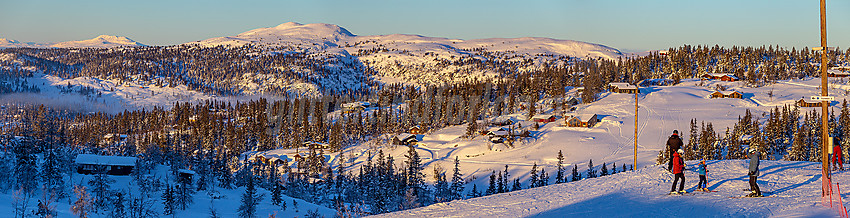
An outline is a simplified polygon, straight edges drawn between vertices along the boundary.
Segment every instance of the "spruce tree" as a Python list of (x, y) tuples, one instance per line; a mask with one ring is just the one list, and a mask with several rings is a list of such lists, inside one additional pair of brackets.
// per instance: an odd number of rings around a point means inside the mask
[(255, 186), (255, 182), (253, 176), (249, 176), (246, 183), (246, 189), (241, 198), (241, 203), (237, 211), (239, 218), (251, 218), (256, 217), (256, 212), (257, 206), (262, 200), (263, 196), (257, 193)]
[(617, 170), (616, 163), (612, 163), (611, 172), (612, 175), (617, 173)]
[(603, 163), (603, 165), (601, 169), (601, 173), (600, 176), (605, 176), (610, 175), (607, 173), (609, 173), (607, 168), (606, 163)]
[(454, 163), (453, 175), (452, 178), (450, 190), (451, 190), (451, 200), (457, 200), (462, 199), (462, 195), (465, 187), (464, 186), (464, 182), (462, 176), (464, 176), (460, 173), (459, 166), (459, 160), (457, 156), (456, 157)]
[(556, 183), (558, 183), (558, 184), (566, 182), (564, 172), (565, 174), (565, 170), (563, 166), (563, 162), (564, 158), (561, 150), (559, 150), (557, 158), (558, 162), (557, 163), (557, 168), (558, 170), (556, 176)]
[(577, 165), (574, 165), (574, 170), (573, 168), (572, 174), (571, 181), (578, 181), (582, 179), (582, 177), (580, 173), (579, 173), (577, 169)]
[(163, 191), (162, 197), (162, 201), (164, 209), (163, 214), (166, 215), (173, 215), (176, 211), (175, 212), (176, 208), (175, 196), (173, 186), (169, 185), (166, 185), (166, 187)]
[(29, 143), (23, 142), (24, 143), (19, 143), (14, 147), (15, 155), (17, 158), (15, 168), (16, 188), (22, 190), (27, 194), (32, 194), (38, 185), (36, 177), (39, 173), (36, 164), (36, 156), (32, 152), (33, 149)]
[(593, 167), (592, 158), (588, 163), (587, 178), (596, 178), (597, 176), (596, 171)]
[(538, 165), (537, 167), (536, 161), (533, 165), (529, 174), (530, 178), (529, 184), (529, 188), (534, 188), (538, 186), (539, 182), (539, 177), (537, 169)]
[(63, 198), (65, 195), (65, 187), (64, 180), (61, 168), (62, 167), (59, 158), (54, 149), (50, 149), (45, 152), (44, 162), (42, 164), (41, 177), (43, 184), (47, 189), (48, 192), (53, 193), (59, 197), (59, 198)]
[(494, 194), (498, 192), (496, 182), (496, 174), (494, 170), (491, 174), (489, 181), (489, 185), (485, 193), (485, 195), (490, 195)]
[(522, 189), (520, 180), (518, 178), (514, 180), (513, 186), (511, 191), (517, 191)]

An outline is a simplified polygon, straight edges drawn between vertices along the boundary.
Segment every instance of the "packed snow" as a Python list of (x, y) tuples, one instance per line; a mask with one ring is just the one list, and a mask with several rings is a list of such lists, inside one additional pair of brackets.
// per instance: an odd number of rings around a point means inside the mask
[[(708, 175), (708, 188), (717, 192), (703, 192), (695, 191), (698, 179), (696, 171), (696, 162), (686, 162), (690, 169), (685, 172), (685, 189), (692, 194), (678, 195), (668, 195), (674, 177), (662, 166), (651, 166), (607, 176), (469, 199), (436, 204), (420, 208), (378, 215), (373, 217), (835, 217), (837, 213), (821, 205), (821, 174), (820, 163), (807, 162), (761, 161), (758, 185), (767, 198), (731, 198), (745, 195), (750, 192), (742, 190), (749, 188), (747, 172), (748, 160), (725, 160), (723, 161), (707, 161)], [(849, 181), (849, 174), (845, 171), (832, 173), (834, 181)], [(846, 194), (842, 193), (846, 203)]]

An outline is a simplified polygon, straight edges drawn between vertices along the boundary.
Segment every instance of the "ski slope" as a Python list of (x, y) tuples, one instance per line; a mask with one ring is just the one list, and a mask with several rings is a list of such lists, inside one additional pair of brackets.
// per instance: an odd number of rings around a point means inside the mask
[[(836, 217), (837, 213), (821, 206), (821, 176), (820, 163), (776, 161), (761, 161), (760, 174), (758, 184), (763, 193), (769, 193), (767, 198), (748, 198), (732, 199), (731, 196), (741, 196), (747, 193), (744, 189), (749, 187), (746, 173), (748, 165), (747, 160), (727, 160), (723, 161), (707, 161), (709, 189), (718, 192), (693, 192), (698, 182), (697, 173), (692, 169), (685, 172), (685, 188), (694, 195), (671, 196), (667, 194), (671, 187), (673, 176), (660, 166), (652, 166), (608, 176), (505, 193), (464, 200), (441, 203), (410, 210), (378, 215), (373, 217)], [(833, 180), (840, 182), (850, 179), (847, 172), (838, 172), (833, 175)], [(691, 169), (696, 168), (696, 162), (686, 162)], [(843, 194), (844, 201), (850, 200)]]

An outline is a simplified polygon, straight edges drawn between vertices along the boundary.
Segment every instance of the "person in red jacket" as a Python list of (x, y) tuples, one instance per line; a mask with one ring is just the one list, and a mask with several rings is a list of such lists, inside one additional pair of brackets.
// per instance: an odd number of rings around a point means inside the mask
[(832, 158), (833, 168), (836, 169), (843, 171), (843, 161), (842, 150), (839, 143), (836, 142), (833, 149), (833, 154)]
[[(685, 180), (683, 170), (684, 172), (684, 162), (681, 156), (684, 152), (682, 149), (678, 149), (678, 151), (673, 154), (673, 164), (672, 173), (674, 173), (674, 180), (673, 184), (671, 188), (671, 194), (681, 193), (685, 193), (684, 188), (684, 184)], [(676, 183), (680, 181), (679, 185), (678, 192), (676, 192)]]

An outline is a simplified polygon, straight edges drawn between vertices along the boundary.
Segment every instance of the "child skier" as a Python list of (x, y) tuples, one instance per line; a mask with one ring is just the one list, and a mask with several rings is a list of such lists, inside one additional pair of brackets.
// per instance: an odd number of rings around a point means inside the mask
[(698, 168), (699, 176), (699, 180), (700, 178), (697, 188), (697, 190), (702, 190), (700, 191), (708, 192), (707, 185), (706, 174), (708, 171), (706, 167), (705, 159), (701, 159)]

